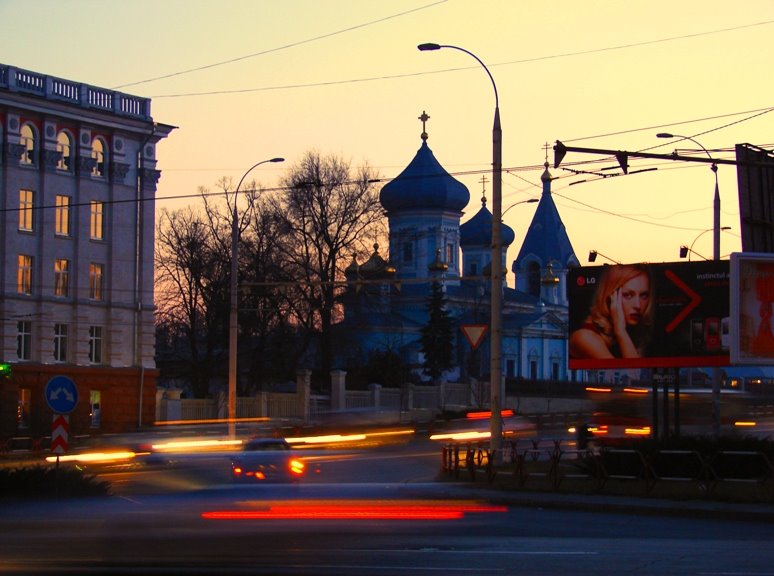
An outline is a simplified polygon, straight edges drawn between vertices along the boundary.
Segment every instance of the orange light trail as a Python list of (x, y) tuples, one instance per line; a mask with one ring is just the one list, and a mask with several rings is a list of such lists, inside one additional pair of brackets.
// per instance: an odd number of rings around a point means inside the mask
[(203, 512), (201, 518), (211, 520), (397, 520), (453, 520), (463, 518), (466, 513), (491, 513), (507, 511), (507, 507), (503, 506), (474, 503), (387, 502), (366, 500), (346, 502), (336, 501), (310, 501), (294, 503), (274, 503), (268, 506), (250, 510), (222, 510)]

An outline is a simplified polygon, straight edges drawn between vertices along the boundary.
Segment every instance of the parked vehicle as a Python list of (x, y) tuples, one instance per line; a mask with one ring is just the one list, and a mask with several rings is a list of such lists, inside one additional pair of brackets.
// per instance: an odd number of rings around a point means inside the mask
[(243, 450), (239, 455), (232, 458), (231, 463), (232, 477), (235, 481), (248, 482), (299, 482), (304, 475), (306, 467), (302, 459), (296, 456), (292, 450), (290, 444), (282, 438), (257, 438), (247, 441), (244, 445)]

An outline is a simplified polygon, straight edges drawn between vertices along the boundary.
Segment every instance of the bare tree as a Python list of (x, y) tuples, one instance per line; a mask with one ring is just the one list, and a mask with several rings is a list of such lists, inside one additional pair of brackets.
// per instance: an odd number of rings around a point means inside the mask
[(275, 201), (275, 210), (283, 231), (289, 238), (283, 253), (285, 271), (297, 280), (293, 289), (297, 297), (289, 300), (295, 320), (307, 330), (307, 335), (317, 331), (320, 336), (320, 367), (325, 373), (331, 368), (333, 359), (333, 343), (331, 339), (331, 327), (337, 313), (337, 304), (344, 287), (339, 283), (344, 277), (344, 269), (357, 253), (369, 253), (368, 244), (373, 242), (383, 217), (374, 181), (377, 174), (367, 165), (352, 169), (350, 163), (332, 155), (323, 157), (318, 152), (309, 151), (290, 169), (283, 181), (285, 190)]
[(191, 368), (180, 374), (191, 382), (195, 397), (202, 397), (207, 394), (214, 367), (214, 335), (219, 315), (213, 310), (216, 306), (211, 297), (219, 292), (212, 279), (218, 277), (218, 258), (212, 249), (211, 231), (204, 220), (190, 208), (186, 207), (172, 212), (165, 209), (161, 211), (157, 232), (156, 253), (156, 286), (157, 320), (171, 338), (180, 337), (187, 343), (183, 357), (177, 359), (181, 365), (186, 365)]

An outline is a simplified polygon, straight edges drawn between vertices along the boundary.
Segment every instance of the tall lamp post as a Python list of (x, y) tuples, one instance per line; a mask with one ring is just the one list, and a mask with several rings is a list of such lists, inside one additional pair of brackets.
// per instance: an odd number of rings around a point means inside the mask
[(502, 278), (503, 274), (501, 229), (502, 221), (502, 133), (499, 110), (499, 99), (496, 85), (490, 71), (480, 58), (466, 49), (452, 45), (443, 45), (432, 43), (424, 43), (417, 46), (420, 51), (431, 51), (447, 48), (458, 50), (471, 56), (484, 68), (493, 86), (495, 99), (495, 106), (492, 136), (493, 159), (492, 166), (492, 180), (493, 184), (492, 199), (493, 214), (492, 227), (491, 275), (490, 369), (490, 446), (494, 459), (499, 462), (501, 455), (502, 428), (501, 411), (502, 376), (501, 356), (502, 346)]
[[(721, 230), (720, 221), (720, 200), (718, 178), (717, 172), (718, 168), (717, 164), (707, 149), (700, 143), (692, 137), (667, 133), (658, 133), (656, 138), (664, 138), (669, 139), (676, 138), (684, 140), (689, 140), (701, 148), (712, 162), (711, 169), (714, 175), (715, 186), (714, 190), (713, 209), (713, 260), (720, 260), (720, 234)], [(716, 437), (720, 432), (720, 368), (714, 367), (712, 371), (713, 405), (713, 432)]]
[[(698, 234), (694, 239), (690, 246), (684, 245), (680, 246), (680, 257), (683, 258), (688, 257), (689, 262), (691, 258), (690, 255), (693, 254), (700, 256), (703, 260), (710, 260), (701, 254), (693, 250), (693, 248), (697, 240), (707, 232), (714, 230), (711, 228), (703, 231)], [(719, 229), (723, 231), (731, 230), (731, 226), (724, 226)]]
[(228, 411), (229, 433), (230, 438), (235, 438), (236, 408), (237, 353), (238, 313), (238, 304), (237, 300), (238, 286), (237, 278), (238, 270), (238, 220), (237, 203), (239, 190), (244, 180), (251, 171), (262, 164), (283, 162), (284, 158), (276, 157), (266, 160), (260, 161), (248, 169), (241, 178), (235, 191), (232, 215), (230, 276), (230, 304), (229, 327), (229, 355), (228, 378)]

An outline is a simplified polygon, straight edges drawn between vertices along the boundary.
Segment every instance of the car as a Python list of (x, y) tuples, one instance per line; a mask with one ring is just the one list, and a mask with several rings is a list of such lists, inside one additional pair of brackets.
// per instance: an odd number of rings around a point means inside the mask
[(231, 469), (233, 481), (244, 482), (299, 482), (307, 470), (304, 461), (295, 455), (287, 441), (281, 438), (253, 438), (244, 443), (242, 451), (231, 459)]

